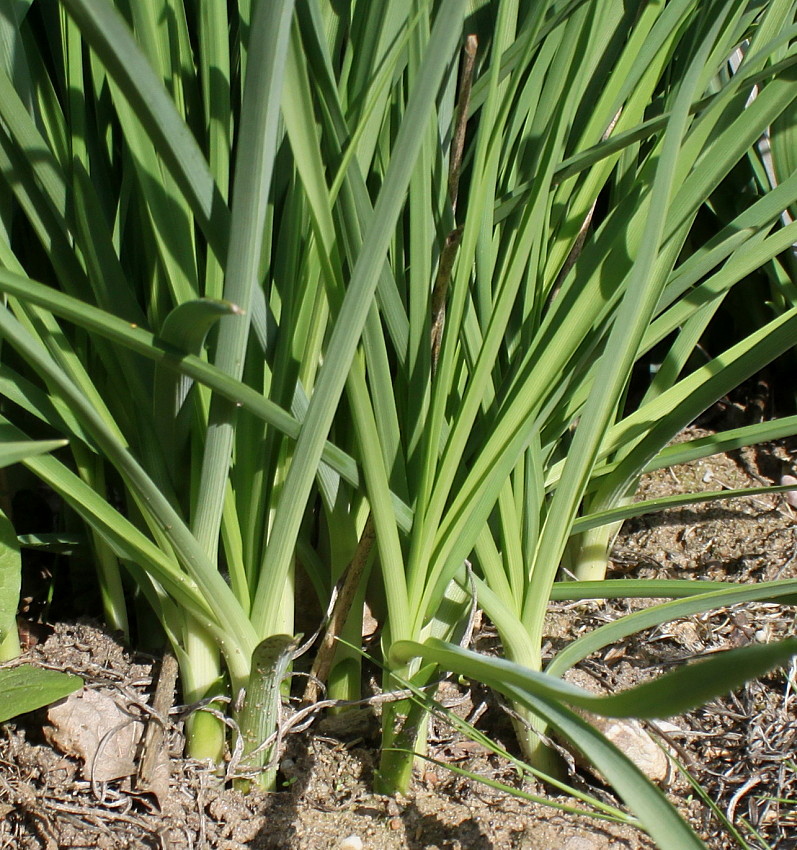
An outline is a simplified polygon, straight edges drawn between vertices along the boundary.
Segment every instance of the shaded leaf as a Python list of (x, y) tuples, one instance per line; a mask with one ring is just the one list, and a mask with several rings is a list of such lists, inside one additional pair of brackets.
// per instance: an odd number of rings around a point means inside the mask
[(0, 722), (4, 722), (14, 717), (37, 709), (61, 699), (82, 687), (84, 681), (77, 676), (40, 668), (33, 665), (22, 665), (0, 670)]

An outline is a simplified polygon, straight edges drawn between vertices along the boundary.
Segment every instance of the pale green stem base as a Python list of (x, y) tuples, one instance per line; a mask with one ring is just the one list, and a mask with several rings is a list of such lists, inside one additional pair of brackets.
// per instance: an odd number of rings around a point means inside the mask
[[(362, 640), (364, 603), (367, 573), (363, 578), (361, 585), (354, 598), (352, 606), (340, 636), (344, 642), (339, 642), (335, 649), (334, 663), (327, 678), (327, 696), (331, 699), (346, 701), (360, 700), (362, 684), (362, 655), (353, 648), (360, 645)], [(333, 708), (332, 713), (337, 713)], [(345, 711), (353, 709), (341, 709)]]
[[(570, 568), (577, 581), (602, 581), (606, 577), (609, 555), (623, 522), (619, 521), (596, 527), (571, 538), (567, 548), (570, 559)], [(638, 482), (628, 488), (628, 494), (620, 498), (602, 499), (600, 495), (596, 496), (588, 506), (588, 512), (596, 512), (630, 504), (636, 491)]]
[(622, 523), (614, 523), (596, 528), (579, 535), (577, 547), (573, 553), (572, 569), (576, 579), (580, 581), (601, 581), (605, 579), (607, 570), (609, 553)]
[[(327, 682), (327, 698), (334, 700), (347, 701), (359, 700), (361, 688), (361, 666), (356, 658), (345, 658), (339, 662), (332, 665)], [(333, 714), (356, 710), (351, 708), (338, 709), (332, 708), (328, 710)]]
[(556, 751), (546, 744), (542, 736), (547, 735), (550, 731), (545, 723), (523, 706), (513, 705), (515, 714), (512, 718), (513, 725), (518, 742), (525, 761), (533, 768), (554, 779), (564, 779), (564, 764), (562, 759)]
[[(189, 704), (223, 692), (223, 680), (220, 667), (220, 653), (212, 638), (192, 621), (185, 625), (184, 652), (179, 654), (184, 701)], [(226, 727), (222, 721), (208, 712), (200, 710), (191, 715), (187, 724), (187, 738), (188, 750), (192, 758), (203, 760), (210, 759), (217, 764), (221, 763), (224, 756), (226, 737)]]
[(426, 753), (429, 715), (427, 711), (418, 705), (407, 700), (385, 705), (382, 717), (383, 730), (382, 737), (382, 749), (379, 767), (374, 780), (375, 793), (388, 795), (405, 794), (409, 789), (417, 756)]

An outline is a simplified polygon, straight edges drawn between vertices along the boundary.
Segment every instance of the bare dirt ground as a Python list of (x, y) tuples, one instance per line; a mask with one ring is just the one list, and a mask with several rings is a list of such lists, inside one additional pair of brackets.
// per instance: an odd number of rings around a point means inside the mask
[[(181, 758), (182, 718), (176, 713), (164, 747), (171, 757), (157, 794), (136, 792), (128, 776), (107, 780), (50, 744), (43, 730), (51, 723), (43, 711), (0, 728), (0, 848), (161, 848), (165, 850), (266, 850), (270, 848), (400, 850), (407, 848), (522, 848), (528, 850), (635, 850), (653, 846), (643, 833), (630, 826), (576, 816), (518, 798), (432, 764), (419, 771), (410, 795), (396, 800), (371, 794), (378, 742), (376, 723), (367, 721), (342, 733), (323, 721), (285, 741), (277, 793), (244, 795), (223, 786), (207, 765)], [(660, 727), (672, 752), (751, 848), (797, 848), (797, 669), (794, 664)], [(797, 577), (797, 521), (782, 496), (758, 496), (643, 517), (627, 524), (612, 553), (612, 576), (691, 578), (752, 582)], [(601, 686), (614, 691), (641, 682), (691, 658), (756, 641), (768, 641), (795, 634), (793, 607), (754, 603), (673, 622), (641, 634), (584, 661), (581, 671)], [(87, 688), (113, 699), (129, 719), (141, 716), (153, 687), (153, 659), (134, 654), (95, 625), (57, 623), (49, 637), (28, 649), (23, 660), (83, 675)], [(699, 461), (651, 476), (643, 482), (640, 497), (776, 483), (782, 471), (794, 471), (786, 446), (778, 445)], [(508, 763), (435, 720), (430, 737), (430, 752), (439, 761), (516, 787), (516, 773)], [(585, 631), (649, 603), (639, 600), (551, 605), (548, 649), (555, 649)], [(674, 767), (663, 787), (712, 850), (744, 847)], [(511, 726), (494, 697), (475, 686), (470, 690), (448, 683), (441, 695), (512, 751)], [(580, 768), (570, 780), (610, 803), (618, 803), (596, 777)], [(487, 622), (476, 635), (476, 648), (487, 650), (496, 643)], [(527, 781), (523, 789), (561, 804), (569, 801)]]

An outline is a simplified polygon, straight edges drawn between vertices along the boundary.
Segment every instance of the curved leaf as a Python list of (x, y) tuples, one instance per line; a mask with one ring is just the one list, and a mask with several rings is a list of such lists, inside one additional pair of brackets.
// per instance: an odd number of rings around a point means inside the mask
[(661, 718), (681, 713), (738, 687), (745, 682), (789, 661), (797, 652), (797, 637), (770, 644), (756, 644), (715, 654), (708, 658), (683, 666), (656, 679), (614, 694), (596, 695), (549, 674), (534, 671), (502, 658), (489, 657), (431, 637), (423, 643), (412, 641), (398, 641), (391, 646), (390, 657), (392, 662), (405, 663), (415, 656), (437, 664), (443, 669), (475, 679), (503, 692), (506, 684), (548, 700), (556, 700), (593, 713), (611, 717)]
[(661, 847), (700, 848), (705, 847), (663, 795), (628, 758), (586, 721), (564, 706), (562, 702), (590, 702), (591, 709), (597, 698), (580, 689), (539, 673), (534, 673), (502, 659), (488, 658), (435, 639), (430, 639), (424, 644), (403, 640), (392, 645), (390, 654), (392, 663), (405, 662), (414, 656), (420, 656), (456, 673), (474, 678), (501, 692), (516, 704), (525, 706), (552, 726), (575, 747), (582, 752), (607, 779), (638, 817), (642, 825)]
[[(682, 617), (734, 604), (753, 601), (776, 601), (788, 604), (797, 603), (797, 580), (785, 580), (750, 586), (739, 586), (693, 595), (685, 599), (678, 599), (635, 612), (598, 628), (573, 642), (563, 649), (549, 664), (547, 670), (551, 675), (559, 675), (592, 653), (633, 633)], [(699, 587), (702, 582), (695, 582)]]
[[(184, 353), (199, 356), (208, 333), (221, 317), (228, 315), (239, 315), (243, 312), (233, 303), (216, 299), (204, 298), (185, 302), (172, 309), (165, 319), (159, 337)], [(162, 362), (156, 366), (153, 391), (153, 417), (164, 438), (166, 459), (178, 458), (189, 437), (190, 421), (184, 421), (181, 429), (177, 420), (194, 381), (188, 376), (167, 368)]]
[(749, 497), (760, 495), (772, 495), (795, 491), (795, 484), (771, 486), (680, 494), (628, 504), (586, 515), (574, 521), (571, 526), (571, 534), (575, 534), (604, 525), (643, 515), (706, 502)]
[(13, 441), (0, 443), (0, 467), (4, 467), (21, 461), (29, 457), (53, 451), (68, 444), (68, 440), (61, 440), (33, 441)]
[[(245, 384), (230, 377), (198, 357), (186, 354), (160, 341), (154, 334), (104, 311), (22, 276), (0, 269), (0, 290), (43, 307), (77, 325), (122, 345), (173, 370), (187, 375), (225, 398), (246, 409), (287, 436), (297, 439), (302, 424), (292, 415), (269, 399)], [(327, 440), (321, 454), (322, 460), (354, 487), (360, 486), (360, 474), (352, 457)], [(407, 531), (412, 525), (412, 510), (393, 493), (392, 499), (398, 526)]]

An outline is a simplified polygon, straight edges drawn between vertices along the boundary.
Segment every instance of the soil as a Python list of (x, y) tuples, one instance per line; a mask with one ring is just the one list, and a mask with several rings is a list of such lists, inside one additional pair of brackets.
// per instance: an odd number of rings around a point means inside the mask
[[(397, 850), (408, 848), (504, 848), (580, 850), (640, 850), (654, 845), (635, 827), (575, 815), (517, 797), (432, 763), (417, 771), (411, 794), (394, 800), (371, 792), (378, 747), (377, 724), (363, 712), (355, 725), (320, 720), (307, 730), (287, 736), (281, 756), (278, 793), (245, 795), (226, 786), (207, 764), (181, 757), (183, 715), (176, 708), (166, 741), (169, 775), (157, 793), (137, 791), (129, 775), (101, 781), (91, 772), (86, 779), (80, 759), (51, 746), (44, 732), (51, 722), (44, 711), (17, 719), (0, 728), (0, 848), (161, 848), (165, 850), (230, 850), (279, 848)], [(793, 664), (710, 704), (647, 731), (661, 739), (702, 790), (699, 794), (676, 768), (662, 784), (666, 792), (712, 850), (738, 847), (787, 849), (797, 847), (797, 668)], [(613, 550), (610, 577), (694, 578), (751, 582), (797, 577), (797, 521), (784, 496), (762, 496), (695, 506), (627, 522)], [(794, 608), (756, 602), (677, 621), (643, 633), (586, 660), (580, 669), (603, 688), (617, 690), (650, 678), (687, 659), (755, 641), (769, 641), (795, 634)], [(144, 714), (158, 660), (132, 652), (94, 623), (56, 623), (20, 660), (82, 675), (87, 688), (112, 698), (131, 718)], [(785, 465), (793, 472), (786, 445), (772, 445), (704, 460), (652, 474), (642, 482), (639, 499), (671, 493), (776, 484)], [(544, 797), (555, 806), (574, 802), (526, 779), (521, 784), (511, 764), (435, 719), (430, 734), (430, 754), (444, 764)], [(631, 600), (550, 605), (548, 652), (584, 632), (651, 602)], [(439, 696), (511, 751), (514, 747), (509, 719), (493, 695), (448, 682)], [(618, 802), (597, 777), (578, 766), (569, 781), (613, 805)], [(474, 638), (477, 648), (488, 651), (496, 642), (489, 623), (484, 621)], [(683, 438), (701, 435), (695, 428)]]

